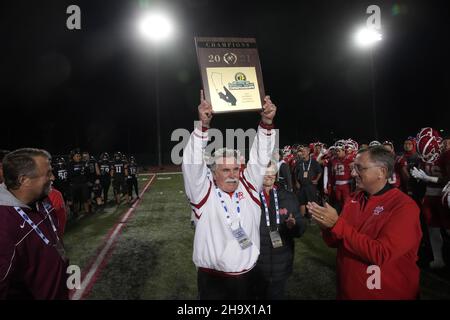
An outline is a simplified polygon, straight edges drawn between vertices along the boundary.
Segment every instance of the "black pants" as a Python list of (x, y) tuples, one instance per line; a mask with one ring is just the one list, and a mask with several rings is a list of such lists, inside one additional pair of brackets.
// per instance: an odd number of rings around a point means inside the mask
[(253, 295), (255, 299), (262, 300), (285, 300), (285, 290), (287, 279), (276, 280), (276, 281), (260, 278), (259, 281), (253, 281)]
[(136, 194), (136, 196), (139, 196), (138, 185), (137, 177), (132, 177), (127, 179), (128, 194), (131, 198), (132, 197), (133, 189), (133, 187)]
[(318, 195), (317, 188), (315, 185), (309, 184), (311, 185), (302, 185), (297, 194), (300, 206), (301, 205), (305, 205), (309, 202), (318, 202)]
[(109, 177), (101, 176), (100, 178), (100, 182), (102, 187), (103, 193), (103, 199), (105, 204), (107, 203), (108, 199), (108, 193), (110, 188), (111, 182), (111, 178)]
[(243, 300), (250, 299), (250, 283), (250, 275), (251, 271), (241, 275), (230, 277), (214, 274), (199, 270), (198, 271), (198, 296), (200, 300)]

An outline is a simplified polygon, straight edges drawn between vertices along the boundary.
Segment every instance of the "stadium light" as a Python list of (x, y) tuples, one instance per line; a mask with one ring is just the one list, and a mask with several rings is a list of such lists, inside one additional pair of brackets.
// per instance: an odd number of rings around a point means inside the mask
[(366, 48), (370, 48), (379, 41), (383, 40), (382, 39), (382, 34), (374, 28), (370, 28), (364, 27), (366, 28), (362, 28), (355, 33), (355, 42), (359, 47)]
[(372, 110), (373, 114), (372, 116), (374, 131), (374, 139), (378, 140), (377, 114), (376, 107), (376, 93), (375, 76), (375, 72), (373, 52), (375, 46), (378, 42), (382, 40), (382, 35), (379, 30), (374, 27), (363, 27), (357, 31), (354, 35), (354, 39), (355, 43), (359, 48), (366, 49), (370, 49), (371, 72), (372, 98)]
[(157, 139), (158, 165), (160, 169), (162, 166), (161, 138), (160, 119), (160, 109), (159, 86), (159, 75), (158, 48), (158, 44), (166, 40), (172, 36), (174, 31), (174, 25), (168, 15), (161, 11), (155, 11), (150, 11), (143, 14), (138, 21), (137, 27), (140, 34), (145, 40), (149, 40), (152, 44), (154, 51), (154, 87), (155, 93), (156, 115)]
[(141, 17), (138, 24), (138, 28), (141, 35), (145, 38), (153, 42), (158, 42), (165, 39), (169, 38), (173, 32), (173, 25), (170, 18), (165, 14), (161, 12), (148, 12)]

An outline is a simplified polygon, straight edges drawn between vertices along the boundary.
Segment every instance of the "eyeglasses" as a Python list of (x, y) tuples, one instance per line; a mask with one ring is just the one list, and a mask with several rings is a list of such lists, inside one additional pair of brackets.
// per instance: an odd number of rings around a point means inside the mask
[(360, 173), (371, 168), (378, 167), (383, 167), (379, 165), (370, 166), (368, 167), (364, 167), (358, 164), (353, 164), (351, 168), (352, 172), (354, 170), (355, 172)]

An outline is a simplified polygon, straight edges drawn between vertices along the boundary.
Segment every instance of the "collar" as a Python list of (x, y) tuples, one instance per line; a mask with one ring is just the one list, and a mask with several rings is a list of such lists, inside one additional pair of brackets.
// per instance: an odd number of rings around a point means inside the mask
[(389, 182), (386, 182), (385, 186), (379, 191), (376, 193), (372, 195), (371, 195), (365, 191), (364, 190), (364, 194), (367, 199), (371, 196), (378, 196), (382, 195), (388, 191), (394, 188)]

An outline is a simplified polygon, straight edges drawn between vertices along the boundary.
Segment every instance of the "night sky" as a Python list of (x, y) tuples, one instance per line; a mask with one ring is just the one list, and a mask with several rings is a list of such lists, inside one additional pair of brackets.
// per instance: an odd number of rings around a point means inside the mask
[[(416, 133), (421, 127), (429, 126), (449, 132), (450, 114), (449, 11), (445, 1), (238, 1), (196, 0), (162, 1), (175, 20), (177, 29), (175, 36), (156, 51), (151, 45), (143, 43), (136, 34), (135, 22), (138, 12), (156, 5), (157, 1), (43, 0), (2, 2), (0, 24), (1, 44), (0, 75), (2, 133), (0, 141), (0, 148), (11, 149), (30, 146), (44, 148), (54, 154), (66, 154), (74, 147), (78, 146), (95, 154), (105, 150), (111, 152), (118, 150), (138, 155), (141, 162), (156, 163), (155, 58), (157, 53), (161, 118), (161, 136), (165, 162), (169, 163), (169, 153), (175, 143), (170, 141), (170, 134), (177, 128), (193, 129), (201, 82), (194, 44), (193, 36), (256, 37), (266, 90), (278, 108), (276, 125), (280, 130), (281, 145), (319, 140), (329, 143), (338, 138), (351, 138), (369, 141), (373, 139), (372, 98), (372, 71), (369, 51), (360, 50), (353, 45), (352, 35), (357, 27), (365, 24), (367, 7), (372, 4), (380, 5), (383, 39), (374, 50), (375, 95), (379, 140), (391, 139), (399, 150), (403, 139)], [(212, 126), (219, 128), (255, 128), (260, 118), (256, 112), (215, 115)], [(81, 9), (81, 30), (71, 31), (66, 28), (66, 7), (76, 3)]]

